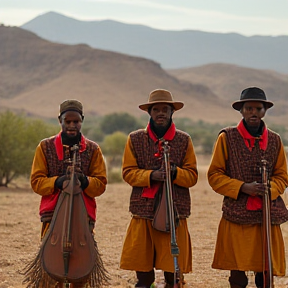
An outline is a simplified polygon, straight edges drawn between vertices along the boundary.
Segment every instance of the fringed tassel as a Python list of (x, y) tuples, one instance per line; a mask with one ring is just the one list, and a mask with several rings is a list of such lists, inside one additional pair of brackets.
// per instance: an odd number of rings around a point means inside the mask
[[(50, 277), (47, 273), (43, 268), (41, 260), (41, 247), (35, 258), (26, 265), (22, 270), (18, 271), (21, 275), (24, 275), (24, 279), (22, 282), (23, 285), (26, 285), (26, 288), (47, 288), (56, 287), (57, 281)], [(108, 272), (105, 268), (98, 249), (97, 243), (94, 238), (95, 257), (96, 255), (95, 264), (93, 270), (89, 276), (87, 283), (91, 288), (100, 288), (104, 286), (109, 284), (110, 277), (108, 276)]]
[(57, 283), (57, 281), (53, 279), (47, 274), (43, 268), (41, 261), (41, 249), (40, 249), (34, 260), (33, 260), (29, 263), (20, 271), (18, 272), (23, 275), (24, 275), (24, 279), (21, 284), (25, 284), (27, 288), (48, 288), (55, 287)]
[(104, 285), (108, 285), (109, 283), (110, 277), (108, 276), (108, 272), (105, 268), (98, 249), (97, 243), (94, 238), (94, 243), (95, 253), (96, 257), (95, 264), (94, 268), (90, 275), (88, 282), (88, 285), (92, 288), (99, 288), (103, 286)]

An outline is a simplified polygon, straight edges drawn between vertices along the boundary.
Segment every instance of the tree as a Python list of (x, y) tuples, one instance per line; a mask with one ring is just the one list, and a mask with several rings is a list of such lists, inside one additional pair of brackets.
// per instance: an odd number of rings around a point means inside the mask
[(56, 130), (54, 126), (50, 126), (39, 120), (29, 120), (25, 117), (16, 115), (9, 111), (4, 113), (0, 114), (0, 148), (0, 186), (7, 186), (14, 179), (21, 175), (28, 175), (30, 172), (34, 154), (37, 145), (41, 139), (46, 137)]
[(120, 131), (127, 134), (144, 126), (140, 123), (138, 119), (127, 113), (114, 113), (104, 116), (100, 124), (100, 128), (103, 132), (105, 134), (111, 134), (117, 131)]
[(115, 158), (120, 157), (118, 156), (122, 157), (125, 146), (127, 140), (127, 136), (124, 132), (117, 131), (110, 135), (105, 136), (103, 143), (102, 142), (101, 147), (105, 156), (110, 157), (111, 161), (114, 162)]
[(118, 131), (114, 133), (105, 137), (103, 142), (101, 145), (101, 147), (106, 159), (108, 171), (108, 182), (111, 183), (116, 182), (120, 182), (122, 179), (121, 167), (121, 163), (122, 157), (127, 139), (127, 135), (122, 132)]

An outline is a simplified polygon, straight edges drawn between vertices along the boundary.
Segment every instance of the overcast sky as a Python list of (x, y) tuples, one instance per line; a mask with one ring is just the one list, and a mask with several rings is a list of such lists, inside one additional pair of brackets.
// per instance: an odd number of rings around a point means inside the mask
[(0, 23), (12, 26), (19, 26), (40, 15), (50, 11), (54, 11), (79, 20), (97, 20), (110, 19), (126, 23), (141, 24), (160, 29), (169, 30), (198, 30), (210, 32), (218, 32), (222, 33), (235, 32), (246, 36), (257, 35), (269, 35), (273, 36), (284, 35), (288, 35), (288, 0), (101, 0), (0, 0)]

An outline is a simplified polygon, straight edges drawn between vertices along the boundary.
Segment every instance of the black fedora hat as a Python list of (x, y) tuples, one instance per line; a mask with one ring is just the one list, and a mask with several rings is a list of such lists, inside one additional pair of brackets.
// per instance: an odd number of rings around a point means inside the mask
[(236, 101), (233, 104), (232, 102), (232, 107), (236, 110), (240, 111), (244, 103), (244, 102), (251, 101), (257, 101), (264, 102), (265, 104), (266, 109), (268, 109), (272, 107), (274, 105), (273, 102), (267, 100), (266, 96), (263, 90), (257, 87), (251, 87), (244, 89), (241, 93), (240, 100)]

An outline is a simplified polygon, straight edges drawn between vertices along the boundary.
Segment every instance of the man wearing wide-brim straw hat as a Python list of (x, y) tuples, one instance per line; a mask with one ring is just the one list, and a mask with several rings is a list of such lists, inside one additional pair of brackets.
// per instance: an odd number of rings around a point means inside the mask
[[(175, 101), (171, 93), (164, 89), (156, 89), (150, 93), (147, 103), (139, 105), (140, 109), (149, 113), (150, 120), (146, 128), (132, 132), (128, 137), (124, 153), (122, 171), (124, 180), (132, 186), (132, 191), (129, 209), (132, 216), (123, 247), (120, 266), (123, 269), (136, 271), (137, 281), (135, 287), (149, 288), (155, 280), (154, 268), (164, 271), (165, 282), (166, 288), (173, 287), (174, 281), (174, 261), (171, 254), (170, 243), (171, 239), (170, 232), (164, 231), (156, 225), (156, 217), (163, 195), (163, 189), (166, 178), (165, 165), (163, 157), (163, 141), (167, 141), (170, 148), (171, 181), (173, 186), (173, 195), (174, 209), (178, 215), (175, 220), (178, 224), (176, 229), (177, 241), (180, 251), (178, 259), (181, 273), (189, 273), (192, 269), (192, 256), (191, 241), (186, 220), (189, 216), (191, 203), (189, 188), (196, 184), (198, 177), (195, 154), (191, 138), (188, 134), (175, 128), (172, 118), (173, 113), (185, 105), (181, 102)], [(183, 278), (176, 281), (179, 288), (182, 284)]]
[[(230, 270), (229, 284), (233, 288), (242, 288), (247, 287), (248, 281), (245, 271), (255, 271), (255, 283), (258, 288), (263, 287), (263, 241), (262, 226), (263, 220), (262, 209), (263, 205), (262, 196), (269, 189), (271, 200), (271, 244), (273, 275), (285, 276), (285, 249), (280, 225), (288, 220), (288, 213), (281, 196), (288, 184), (287, 167), (285, 152), (279, 135), (267, 128), (262, 119), (268, 109), (272, 107), (273, 103), (267, 99), (263, 90), (257, 87), (250, 87), (243, 90), (239, 100), (232, 103), (232, 107), (241, 113), (242, 118), (236, 127), (229, 127), (221, 130), (215, 145), (210, 166), (208, 172), (208, 181), (214, 191), (224, 196), (222, 209), (223, 213), (220, 221), (212, 268)], [(269, 188), (262, 178), (263, 164), (262, 159), (267, 161), (268, 180)]]

